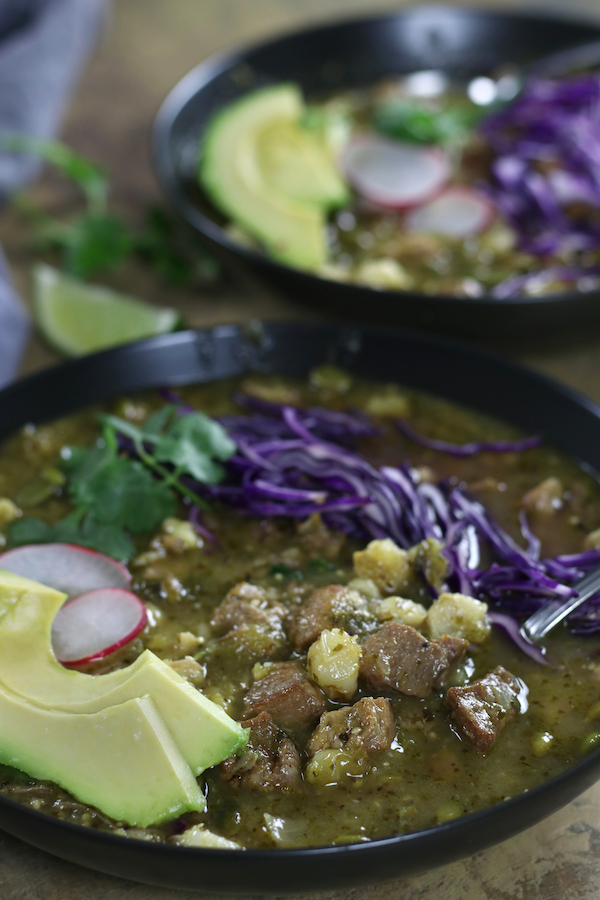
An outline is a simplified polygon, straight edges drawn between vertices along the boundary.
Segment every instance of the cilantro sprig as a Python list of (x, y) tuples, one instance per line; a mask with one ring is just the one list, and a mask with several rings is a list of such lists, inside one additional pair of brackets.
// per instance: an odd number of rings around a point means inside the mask
[(220, 275), (216, 261), (203, 247), (192, 241), (188, 233), (161, 209), (152, 206), (147, 212), (145, 226), (139, 230), (132, 230), (122, 218), (109, 210), (109, 181), (102, 169), (64, 144), (27, 135), (4, 135), (0, 146), (4, 151), (31, 154), (54, 166), (62, 175), (81, 190), (85, 203), (84, 211), (66, 221), (49, 216), (22, 197), (16, 198), (15, 204), (34, 226), (34, 247), (39, 251), (58, 251), (62, 259), (62, 267), (68, 274), (82, 279), (115, 269), (132, 256), (139, 257), (170, 284), (181, 285), (190, 282), (196, 275), (203, 281), (215, 281)]
[[(218, 484), (226, 473), (222, 465), (235, 451), (235, 446), (221, 425), (200, 412), (179, 415), (175, 406), (168, 404), (139, 426), (112, 415), (101, 416), (104, 436), (90, 448), (68, 447), (63, 449), (61, 464), (67, 478), (67, 490), (74, 507), (73, 512), (60, 522), (50, 525), (41, 519), (25, 518), (13, 523), (10, 534), (12, 544), (70, 542), (97, 550), (118, 559), (128, 559), (136, 552), (132, 536), (155, 530), (165, 518), (175, 513), (177, 493), (202, 509), (208, 509), (205, 500), (187, 483), (191, 480), (205, 484)], [(126, 447), (122, 438), (129, 439)]]
[(382, 101), (375, 109), (373, 123), (376, 130), (393, 138), (415, 143), (449, 145), (463, 142), (485, 113), (481, 108), (465, 99), (460, 101), (448, 99), (438, 108), (429, 108), (417, 100), (405, 98), (393, 98)]
[[(194, 491), (182, 481), (181, 476), (188, 475), (197, 481), (206, 484), (217, 484), (223, 479), (225, 472), (219, 461), (226, 461), (235, 452), (235, 445), (220, 424), (200, 412), (179, 415), (174, 405), (168, 404), (149, 418), (143, 428), (111, 415), (101, 417), (106, 427), (129, 438), (132, 442), (136, 453), (142, 462), (168, 485), (203, 509), (207, 508), (206, 502)], [(167, 469), (164, 464), (170, 465), (173, 469)]]

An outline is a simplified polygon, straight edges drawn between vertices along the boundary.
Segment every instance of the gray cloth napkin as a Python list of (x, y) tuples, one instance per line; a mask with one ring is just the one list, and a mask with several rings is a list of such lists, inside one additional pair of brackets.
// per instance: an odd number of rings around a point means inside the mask
[[(54, 137), (60, 128), (62, 116), (74, 85), (101, 25), (107, 0), (0, 0), (0, 135), (10, 133), (28, 134), (46, 138)], [(11, 283), (5, 260), (0, 250), (0, 387), (14, 377), (29, 331), (28, 316)], [(36, 174), (39, 164), (35, 158), (0, 152), (0, 199), (22, 186)]]

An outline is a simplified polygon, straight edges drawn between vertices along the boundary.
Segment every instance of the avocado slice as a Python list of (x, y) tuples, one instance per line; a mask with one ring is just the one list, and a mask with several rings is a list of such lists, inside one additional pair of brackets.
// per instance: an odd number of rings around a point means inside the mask
[(176, 817), (186, 812), (205, 810), (205, 797), (151, 700), (147, 697), (135, 698), (92, 714), (77, 714), (39, 708), (0, 686), (0, 762), (22, 770), (34, 778), (53, 781), (83, 802), (97, 807), (116, 820), (143, 827)]
[(349, 190), (336, 171), (324, 129), (314, 127), (308, 128), (303, 126), (296, 120), (276, 119), (263, 127), (256, 135), (256, 151), (261, 173), (265, 183), (287, 196), (302, 202), (312, 204), (326, 211), (340, 207), (349, 200)]
[(93, 676), (62, 667), (52, 652), (51, 630), (54, 617), (66, 599), (66, 595), (30, 580), (0, 569), (0, 685), (40, 707), (74, 713), (90, 714), (148, 694), (193, 774), (197, 775), (236, 752), (247, 742), (247, 732), (218, 706), (203, 695), (148, 649), (130, 666), (105, 675)]
[(348, 200), (348, 189), (336, 171), (324, 132), (303, 127), (301, 123), (305, 108), (300, 90), (292, 83), (257, 90), (230, 104), (212, 118), (205, 134), (199, 172), (201, 185), (215, 205), (251, 235), (262, 243), (273, 258), (283, 263), (307, 270), (318, 270), (327, 259), (325, 224), (326, 212)]

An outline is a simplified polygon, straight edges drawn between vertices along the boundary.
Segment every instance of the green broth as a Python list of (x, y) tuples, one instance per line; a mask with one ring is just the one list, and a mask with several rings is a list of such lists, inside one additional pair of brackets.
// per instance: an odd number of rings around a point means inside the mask
[[(555, 666), (542, 668), (525, 657), (497, 630), (480, 646), (471, 645), (456, 678), (473, 682), (501, 664), (527, 686), (521, 713), (507, 726), (490, 753), (483, 757), (457, 735), (443, 706), (444, 693), (436, 690), (425, 700), (389, 692), (398, 731), (391, 748), (374, 756), (369, 773), (323, 788), (303, 780), (295, 790), (264, 792), (226, 782), (217, 767), (206, 773), (208, 812), (186, 815), (185, 824), (204, 823), (206, 827), (247, 847), (304, 846), (373, 839), (416, 830), (490, 805), (527, 790), (568, 768), (590, 750), (600, 727), (595, 706), (600, 698), (600, 637), (575, 638), (562, 626), (546, 642)], [(244, 694), (253, 682), (253, 666), (265, 659), (259, 643), (216, 637), (210, 623), (212, 613), (235, 584), (244, 581), (263, 587), (292, 612), (317, 587), (353, 579), (352, 553), (364, 546), (353, 540), (333, 539), (323, 551), (309, 545), (293, 521), (285, 519), (251, 519), (215, 502), (204, 520), (220, 543), (183, 551), (150, 535), (137, 539), (138, 557), (132, 563), (133, 589), (148, 605), (151, 620), (141, 636), (121, 650), (85, 670), (98, 674), (130, 664), (146, 647), (168, 661), (186, 656), (184, 634), (200, 637), (191, 651), (201, 666), (201, 690), (241, 720)], [(465, 483), (506, 529), (520, 541), (517, 517), (524, 494), (549, 477), (558, 478), (564, 487), (563, 505), (550, 515), (532, 514), (530, 525), (543, 542), (542, 557), (582, 550), (586, 535), (600, 525), (600, 490), (596, 482), (550, 448), (459, 458), (422, 448), (397, 432), (390, 417), (379, 417), (384, 435), (363, 439), (360, 451), (374, 465), (396, 465), (408, 458), (413, 466), (427, 468), (435, 480), (451, 476)], [(350, 380), (303, 383), (257, 376), (241, 386), (264, 396), (301, 405), (369, 409), (375, 400), (403, 409), (413, 428), (429, 436), (458, 443), (518, 437), (512, 428), (438, 399), (392, 387)], [(40, 472), (55, 465), (64, 444), (88, 446), (98, 437), (98, 407), (49, 425), (25, 428), (0, 450), (0, 496), (17, 499), (41, 478)], [(13, 770), (0, 771), (0, 793), (52, 815), (105, 830), (152, 840), (168, 840), (182, 828), (181, 822), (144, 830), (125, 828), (51, 784), (40, 784)], [(212, 416), (235, 410), (231, 396), (241, 385), (231, 381), (183, 389), (184, 400)], [(154, 393), (109, 402), (102, 410), (140, 420), (162, 404)], [(52, 494), (23, 511), (52, 523), (67, 515), (71, 507), (59, 484)], [(271, 658), (304, 660), (304, 656), (283, 645)], [(425, 587), (416, 585), (411, 599), (428, 604)], [(303, 737), (296, 740), (303, 765), (307, 762)], [(374, 694), (361, 687), (350, 703)]]

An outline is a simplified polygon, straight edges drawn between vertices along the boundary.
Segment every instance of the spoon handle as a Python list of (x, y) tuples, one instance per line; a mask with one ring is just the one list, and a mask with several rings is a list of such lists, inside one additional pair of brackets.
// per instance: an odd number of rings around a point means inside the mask
[(559, 77), (578, 70), (597, 67), (600, 63), (600, 41), (593, 41), (566, 49), (541, 58), (531, 63), (523, 69), (528, 76), (532, 75), (546, 77)]
[(521, 631), (532, 643), (538, 641), (572, 612), (593, 596), (600, 591), (600, 567), (597, 567), (581, 579), (575, 586), (578, 595), (569, 598), (561, 604), (549, 604), (532, 614), (521, 626)]

